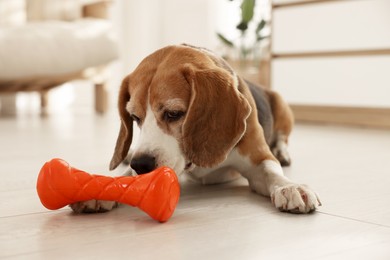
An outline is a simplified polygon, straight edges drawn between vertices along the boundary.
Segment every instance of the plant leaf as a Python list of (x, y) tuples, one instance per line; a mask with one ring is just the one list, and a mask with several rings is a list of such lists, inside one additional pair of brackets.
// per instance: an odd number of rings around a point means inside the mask
[(243, 1), (240, 7), (241, 7), (241, 16), (242, 22), (249, 23), (252, 19), (254, 15), (255, 0), (243, 0)]
[(266, 23), (264, 19), (262, 19), (257, 26), (256, 31), (256, 35), (259, 35), (261, 30), (265, 27)]
[(248, 28), (248, 24), (246, 22), (242, 21), (235, 27), (238, 29), (242, 31), (243, 32), (247, 30)]
[(235, 27), (243, 32), (241, 33), (244, 33), (248, 28), (249, 21), (250, 22), (253, 18), (254, 14), (255, 0), (243, 0), (241, 6), (240, 5), (241, 11), (241, 19), (240, 23)]
[(270, 36), (262, 36), (258, 35), (256, 38), (256, 42), (260, 42), (260, 41), (269, 37)]
[(226, 37), (219, 33), (217, 33), (218, 38), (226, 45), (229, 47), (233, 47), (232, 48), (234, 47), (234, 43), (226, 38)]

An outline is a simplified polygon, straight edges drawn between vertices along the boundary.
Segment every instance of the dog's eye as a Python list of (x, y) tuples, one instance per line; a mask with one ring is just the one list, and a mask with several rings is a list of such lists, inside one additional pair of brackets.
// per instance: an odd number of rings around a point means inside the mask
[(137, 116), (133, 114), (130, 115), (133, 120), (139, 125), (141, 121), (141, 119)]
[(165, 111), (163, 115), (163, 119), (168, 122), (173, 122), (178, 120), (182, 117), (184, 116), (185, 112), (181, 111)]

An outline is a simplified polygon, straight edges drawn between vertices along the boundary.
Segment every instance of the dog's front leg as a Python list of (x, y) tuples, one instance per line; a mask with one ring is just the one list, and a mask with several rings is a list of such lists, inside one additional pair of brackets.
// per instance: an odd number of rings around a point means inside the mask
[(297, 184), (291, 181), (283, 175), (283, 171), (278, 161), (270, 160), (264, 160), (258, 165), (243, 173), (242, 175), (248, 179), (250, 187), (252, 190), (262, 195), (271, 197), (272, 202), (278, 210), (294, 213), (308, 213), (314, 211), (321, 203), (317, 194), (305, 185)]

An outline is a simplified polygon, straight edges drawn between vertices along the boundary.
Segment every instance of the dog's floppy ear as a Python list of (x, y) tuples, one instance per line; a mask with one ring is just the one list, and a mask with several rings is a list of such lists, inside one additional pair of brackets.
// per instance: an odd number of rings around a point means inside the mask
[(120, 89), (119, 94), (118, 104), (121, 123), (120, 129), (115, 148), (113, 156), (110, 163), (110, 170), (114, 169), (124, 160), (127, 155), (132, 141), (133, 127), (133, 120), (129, 114), (126, 110), (126, 104), (130, 99), (129, 88), (128, 90), (129, 84), (129, 77), (127, 76), (122, 82)]
[(196, 165), (203, 167), (212, 167), (225, 160), (228, 154), (242, 137), (246, 129), (246, 120), (251, 112), (251, 108), (248, 102), (238, 90), (235, 84), (233, 76), (226, 71), (217, 67), (210, 69), (200, 69), (187, 65), (183, 69), (184, 76), (191, 87), (192, 91), (189, 107), (183, 125), (183, 136), (182, 149), (188, 159)]

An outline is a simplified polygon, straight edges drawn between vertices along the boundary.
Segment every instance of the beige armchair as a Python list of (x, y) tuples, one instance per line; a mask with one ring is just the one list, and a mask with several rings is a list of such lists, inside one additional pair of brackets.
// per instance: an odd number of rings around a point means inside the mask
[(26, 92), (35, 91), (40, 93), (41, 99), (41, 110), (44, 115), (47, 111), (48, 93), (51, 89), (69, 81), (77, 79), (89, 79), (95, 84), (95, 108), (98, 113), (104, 113), (108, 106), (108, 95), (106, 87), (106, 81), (108, 77), (106, 68), (109, 63), (117, 58), (118, 54), (115, 40), (112, 36), (112, 31), (107, 17), (109, 1), (97, 0), (0, 0), (0, 109), (13, 111), (12, 105), (16, 92)]

